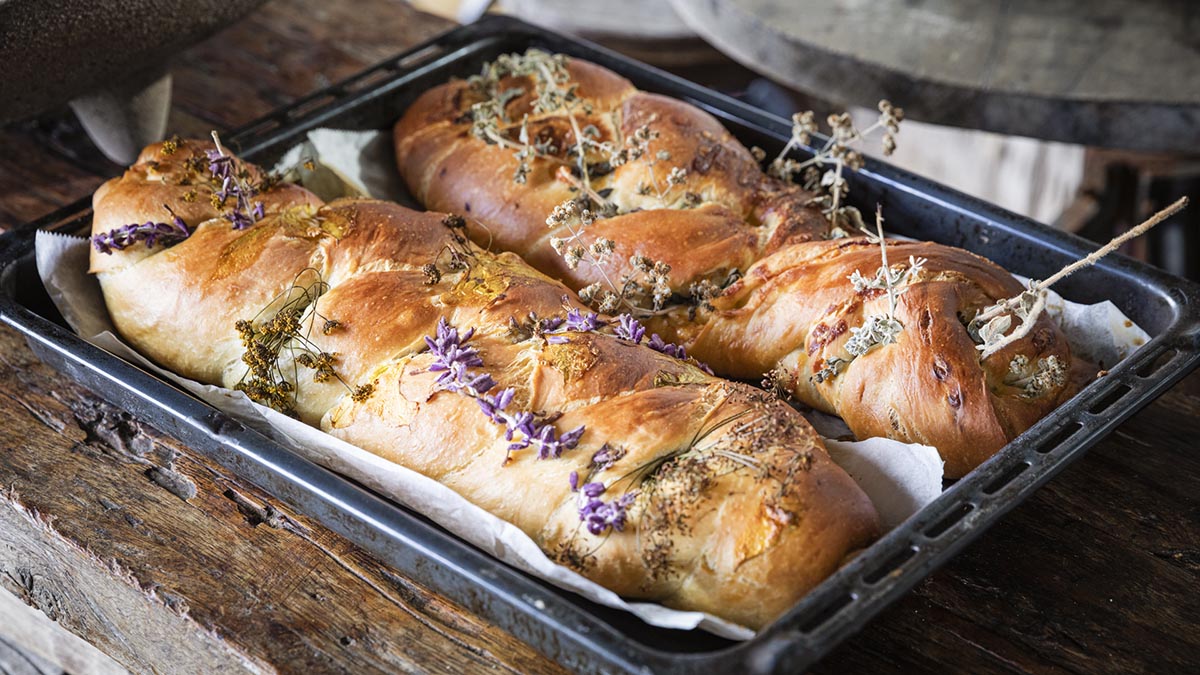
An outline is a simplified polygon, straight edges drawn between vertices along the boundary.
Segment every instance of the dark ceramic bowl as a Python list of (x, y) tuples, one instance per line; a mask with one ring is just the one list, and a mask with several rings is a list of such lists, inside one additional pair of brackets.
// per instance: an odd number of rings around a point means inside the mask
[[(127, 145), (153, 141), (162, 133), (169, 104), (169, 79), (164, 78), (169, 57), (245, 15), (264, 0), (0, 0), (0, 124), (18, 120), (70, 102), (101, 149), (118, 161), (129, 161)], [(108, 148), (102, 135), (112, 136)]]

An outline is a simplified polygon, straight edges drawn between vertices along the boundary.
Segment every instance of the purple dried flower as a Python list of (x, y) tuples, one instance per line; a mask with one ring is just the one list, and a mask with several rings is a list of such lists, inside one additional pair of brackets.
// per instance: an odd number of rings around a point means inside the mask
[(549, 334), (568, 331), (577, 332), (593, 332), (606, 325), (596, 313), (584, 313), (577, 308), (571, 308), (565, 318), (557, 317), (542, 319), (540, 324), (541, 332), (546, 335), (547, 344), (561, 344), (569, 342), (568, 338), (559, 334)]
[[(627, 517), (627, 510), (637, 496), (636, 491), (626, 493), (620, 497), (609, 502), (599, 499), (599, 494), (603, 492), (603, 486), (597, 483), (591, 483), (584, 486), (584, 493), (589, 496), (587, 503), (580, 508), (579, 515), (580, 519), (586, 526), (589, 532), (594, 535), (601, 535), (610, 528), (619, 532), (624, 530)], [(600, 485), (600, 491), (593, 495), (588, 495), (588, 488), (594, 485)]]
[(610, 446), (608, 443), (604, 443), (593, 455), (591, 459), (591, 465), (601, 470), (605, 470), (621, 458), (625, 456), (626, 452), (623, 448)]
[(191, 234), (181, 217), (174, 216), (171, 223), (159, 222), (148, 222), (141, 224), (129, 224), (92, 237), (92, 244), (98, 252), (110, 255), (115, 251), (122, 250), (142, 241), (147, 248), (152, 247), (159, 243), (168, 246), (181, 242)]
[(565, 330), (581, 332), (589, 332), (594, 331), (606, 324), (599, 319), (599, 315), (593, 312), (585, 314), (575, 307), (568, 311), (565, 322)]
[(583, 485), (582, 490), (585, 496), (591, 499), (598, 498), (606, 489), (605, 484), (598, 482), (593, 482)]
[[(657, 334), (653, 334), (646, 344), (649, 348), (672, 357), (682, 360), (688, 359), (684, 346), (666, 342)], [(630, 317), (631, 327), (628, 334), (637, 336), (639, 342), (645, 330), (636, 320)], [(712, 376), (713, 372), (709, 366), (692, 358), (694, 364), (707, 374)], [(623, 337), (618, 327), (618, 336)]]
[(487, 394), (497, 385), (491, 375), (486, 373), (473, 373), (470, 369), (484, 365), (477, 349), (464, 344), (474, 335), (474, 328), (461, 334), (442, 317), (438, 323), (435, 334), (424, 338), (435, 360), (427, 370), (441, 373), (436, 381), (439, 388), (464, 394), (475, 399), (486, 417), (493, 423), (504, 426), (504, 436), (510, 452), (537, 445), (539, 459), (558, 458), (565, 451), (576, 447), (586, 427), (581, 426), (560, 435), (552, 423), (540, 424), (529, 410), (510, 414), (506, 409), (514, 399), (515, 391), (508, 387), (493, 395)]
[(645, 333), (645, 329), (638, 320), (628, 313), (623, 313), (617, 317), (619, 322), (614, 330), (617, 337), (633, 342), (640, 345)]
[[(222, 204), (230, 198), (234, 198), (234, 205), (224, 217), (230, 221), (233, 229), (240, 230), (248, 228), (264, 216), (264, 208), (262, 202), (256, 202), (252, 208), (248, 199), (258, 193), (253, 187), (246, 185), (238, 175), (232, 155), (226, 155), (218, 143), (215, 149), (205, 151), (209, 162), (209, 171), (213, 177), (221, 181), (221, 189), (215, 194)], [(214, 131), (214, 144), (219, 142)]]
[(490, 374), (484, 373), (475, 376), (465, 383), (465, 386), (469, 388), (477, 394), (481, 396), (492, 389), (496, 383)]
[(513, 399), (515, 392), (512, 388), (506, 388), (494, 395), (482, 395), (476, 399), (486, 417), (493, 422), (503, 424), (504, 420), (500, 415)]
[(577, 471), (572, 471), (569, 475), (569, 482), (572, 492), (578, 491), (579, 480), (579, 476)]
[(222, 177), (222, 186), (220, 190), (216, 192), (217, 198), (223, 203), (231, 196), (236, 196), (237, 192), (237, 188), (231, 175), (226, 175)]
[(425, 341), (436, 354), (439, 350), (443, 350), (450, 345), (460, 345), (473, 337), (475, 331), (474, 328), (469, 329), (460, 335), (459, 331), (448, 323), (444, 317), (440, 317), (434, 339), (426, 336)]
[(229, 211), (224, 217), (230, 221), (233, 230), (242, 230), (250, 227), (255, 222), (241, 210), (235, 208)]
[(233, 173), (233, 156), (222, 153), (220, 149), (206, 150), (206, 155), (209, 161), (209, 172), (215, 177), (225, 180), (231, 178)]
[(647, 346), (656, 351), (660, 352), (678, 359), (686, 359), (686, 354), (685, 349), (681, 346), (666, 342), (656, 333), (651, 336)]
[(559, 436), (553, 424), (545, 424), (537, 428), (536, 433), (530, 437), (532, 442), (538, 446), (538, 459), (559, 458), (563, 451), (575, 448), (586, 427), (580, 426)]
[(560, 441), (573, 449), (577, 445), (586, 428), (582, 425), (563, 434)]
[[(474, 329), (469, 330), (462, 335), (442, 317), (439, 321), (434, 338), (425, 336), (425, 341), (435, 357), (434, 363), (429, 367), (429, 371), (442, 373), (437, 379), (437, 385), (451, 391), (458, 391), (466, 387), (471, 388), (474, 392), (477, 377), (470, 377), (468, 371), (469, 367), (482, 366), (483, 362), (475, 348), (462, 345), (474, 335)], [(487, 386), (487, 390), (494, 386), (494, 382)], [(482, 386), (485, 382), (479, 382), (477, 386)]]

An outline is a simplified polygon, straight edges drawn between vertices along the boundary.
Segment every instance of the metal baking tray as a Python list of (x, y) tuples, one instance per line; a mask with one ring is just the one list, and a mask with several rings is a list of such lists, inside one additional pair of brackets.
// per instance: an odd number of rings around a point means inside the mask
[[(22, 332), (39, 357), (112, 402), (185, 442), (376, 555), (411, 578), (506, 629), (570, 669), (589, 672), (793, 672), (813, 664), (975, 538), (1120, 423), (1194, 369), (1200, 361), (1200, 286), (1115, 254), (1055, 287), (1065, 296), (1082, 303), (1110, 299), (1154, 337), (1147, 345), (1090, 385), (835, 574), (753, 639), (739, 644), (704, 633), (655, 629), (624, 613), (599, 606), (519, 572), (478, 551), (427, 520), (297, 456), (161, 380), (81, 340), (63, 326), (39, 282), (32, 260), (33, 234), (38, 228), (64, 232), (84, 232), (91, 216), (89, 198), (0, 237), (0, 320)], [(641, 88), (688, 100), (720, 118), (743, 142), (778, 151), (790, 134), (789, 122), (591, 44), (541, 30), (509, 18), (491, 17), (437, 38), (224, 136), (245, 158), (269, 165), (313, 127), (389, 129), (418, 94), (452, 77), (469, 75), (494, 56), (535, 46), (592, 60), (628, 77)], [(883, 202), (891, 229), (900, 234), (955, 245), (980, 253), (1016, 272), (1038, 279), (1094, 249), (1094, 245), (879, 162), (868, 160), (866, 167), (850, 176), (852, 201), (861, 207)]]

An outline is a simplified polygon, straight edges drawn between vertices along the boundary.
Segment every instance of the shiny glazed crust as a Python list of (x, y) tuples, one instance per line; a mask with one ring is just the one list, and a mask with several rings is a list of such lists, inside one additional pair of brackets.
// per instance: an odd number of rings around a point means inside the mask
[[(591, 103), (590, 114), (577, 113), (577, 127), (595, 126), (598, 140), (620, 144), (644, 124), (659, 132), (649, 154), (667, 151), (669, 162), (631, 161), (591, 180), (591, 186), (619, 207), (621, 215), (597, 221), (586, 230), (590, 238), (613, 238), (618, 250), (604, 265), (610, 279), (631, 271), (630, 255), (641, 255), (670, 264), (672, 289), (683, 295), (696, 280), (720, 280), (736, 269), (744, 275), (694, 319), (686, 306), (656, 319), (651, 327), (727, 377), (759, 379), (769, 372), (802, 403), (841, 416), (858, 437), (880, 436), (937, 446), (951, 478), (965, 475), (1054, 408), (1072, 392), (1066, 379), (1033, 395), (1010, 382), (1009, 365), (1018, 354), (1034, 363), (1052, 356), (1070, 365), (1070, 348), (1058, 327), (1044, 315), (1028, 335), (982, 362), (965, 325), (978, 309), (1021, 292), (1021, 285), (999, 266), (960, 249), (931, 243), (890, 242), (890, 260), (903, 263), (911, 255), (929, 260), (902, 297), (896, 318), (905, 326), (898, 343), (876, 348), (850, 362), (842, 374), (818, 383), (813, 377), (831, 357), (845, 354), (843, 346), (865, 317), (887, 310), (887, 298), (879, 291), (856, 292), (846, 278), (857, 269), (870, 278), (880, 266), (878, 249), (860, 238), (830, 240), (827, 219), (807, 204), (813, 194), (765, 175), (749, 151), (711, 116), (687, 103), (640, 91), (622, 77), (594, 64), (572, 59), (566, 67), (580, 97)], [(546, 219), (556, 205), (577, 195), (569, 169), (549, 160), (534, 160), (524, 185), (511, 179), (517, 163), (512, 150), (471, 135), (470, 106), (482, 96), (458, 79), (424, 93), (393, 129), (398, 166), (411, 191), (427, 208), (464, 214), (476, 241), (516, 253), (543, 272), (578, 290), (603, 278), (596, 266), (584, 263), (572, 271), (550, 246), (550, 238), (567, 234), (547, 227)], [(527, 121), (530, 137), (551, 140), (561, 155), (575, 143), (573, 127), (563, 113), (536, 114), (528, 94), (507, 102), (507, 119)], [(662, 185), (670, 165), (688, 170), (685, 181), (670, 192), (667, 207), (643, 186)], [(501, 89), (535, 90), (531, 77), (503, 79)], [(680, 208), (686, 192), (699, 198), (695, 208)]]
[[(773, 619), (879, 534), (878, 518), (868, 498), (828, 456), (812, 427), (790, 407), (754, 388), (709, 376), (694, 365), (601, 332), (567, 333), (564, 344), (510, 332), (510, 320), (535, 312), (544, 318), (581, 305), (571, 292), (510, 253), (489, 253), (457, 237), (442, 214), (416, 212), (381, 201), (341, 200), (326, 204), (299, 188), (283, 184), (258, 196), (266, 205), (264, 218), (246, 230), (235, 231), (208, 200), (210, 188), (193, 158), (209, 145), (188, 141), (169, 154), (152, 145), (125, 175), (104, 185), (95, 195), (95, 234), (129, 223), (164, 219), (164, 203), (182, 216), (194, 234), (172, 247), (136, 245), (109, 255), (93, 251), (92, 263), (118, 331), (138, 349), (168, 369), (203, 382), (235, 387), (247, 372), (238, 320), (269, 321), (298, 288), (320, 294), (304, 316), (317, 322), (309, 335), (315, 349), (335, 355), (336, 378), (319, 382), (284, 348), (280, 371), (295, 388), (294, 414), (311, 425), (446, 484), (481, 507), (523, 529), (552, 557), (624, 596), (709, 612), (756, 629)], [(484, 417), (477, 402), (462, 394), (439, 389), (424, 340), (443, 318), (462, 330), (471, 327), (485, 365), (477, 369), (517, 392), (515, 404), (526, 411), (562, 413), (553, 423), (559, 431), (586, 426), (578, 446), (555, 459), (539, 460), (529, 448), (508, 454), (504, 430)], [(580, 495), (567, 482), (570, 471), (608, 486), (604, 499), (635, 493), (624, 530), (593, 535), (580, 525)], [(591, 460), (604, 443), (625, 453), (610, 466), (596, 467)], [(460, 251), (468, 269), (447, 266), (448, 250)], [(374, 388), (365, 398), (350, 393), (363, 384)], [(437, 262), (440, 278), (431, 278), (424, 266)], [(318, 323), (337, 321), (327, 333)]]

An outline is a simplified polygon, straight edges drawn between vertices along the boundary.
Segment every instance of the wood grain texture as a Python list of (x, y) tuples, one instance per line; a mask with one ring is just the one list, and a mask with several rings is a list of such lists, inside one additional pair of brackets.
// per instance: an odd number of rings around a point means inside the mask
[(0, 587), (0, 621), (5, 628), (0, 633), (0, 673), (14, 673), (18, 675), (28, 672), (61, 675), (68, 673), (96, 675), (123, 675), (128, 671), (94, 646), (49, 618), (42, 611), (31, 606), (5, 589)]
[[(217, 663), (288, 672), (559, 672), (559, 668), (510, 636), (381, 565), (352, 545), (38, 364), (14, 332), (0, 328), (0, 585), (137, 671), (195, 669)], [(825, 660), (813, 672), (995, 672), (1006, 673), (1181, 672), (1200, 660), (1200, 481), (1200, 374), (1194, 374), (1143, 411)], [(440, 31), (447, 25), (393, 0), (328, 3), (317, 0), (274, 0), (239, 24), (182, 55), (174, 66), (176, 103), (170, 126), (185, 134), (244, 122)], [(87, 194), (113, 169), (72, 144), (72, 125), (43, 120), (0, 131), (0, 229), (31, 219)], [(117, 630), (126, 617), (140, 617), (136, 630)]]
[(6, 489), (0, 494), (0, 585), (135, 671), (212, 672), (291, 670), (375, 672), (436, 671), (554, 672), (556, 668), (516, 640), (387, 569), (339, 537), (286, 508), (223, 469), (105, 403), (35, 360), (15, 331), (0, 328), (0, 476)]

